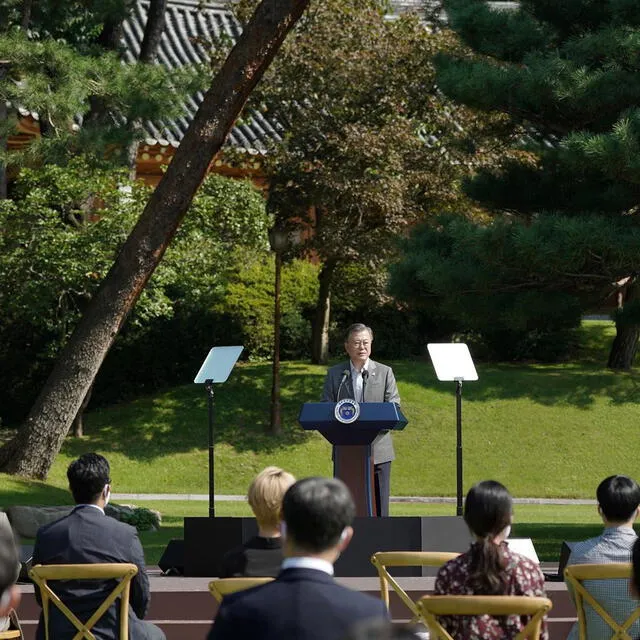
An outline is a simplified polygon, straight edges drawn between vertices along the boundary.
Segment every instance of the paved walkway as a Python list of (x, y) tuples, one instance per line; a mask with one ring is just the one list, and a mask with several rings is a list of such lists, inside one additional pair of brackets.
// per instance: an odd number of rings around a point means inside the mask
[[(151, 494), (137, 493), (113, 493), (112, 499), (119, 500), (164, 501), (209, 501), (209, 494), (165, 494), (155, 493)], [(514, 498), (514, 503), (519, 504), (564, 505), (597, 505), (596, 500), (590, 499), (539, 498)], [(398, 496), (389, 498), (392, 503), (417, 503), (440, 504), (456, 504), (456, 497)], [(215, 494), (215, 502), (225, 502), (246, 501), (246, 495), (221, 495)]]

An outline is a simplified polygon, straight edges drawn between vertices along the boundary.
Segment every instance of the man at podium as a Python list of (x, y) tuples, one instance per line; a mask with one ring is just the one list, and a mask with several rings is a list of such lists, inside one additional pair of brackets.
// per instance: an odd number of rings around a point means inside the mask
[[(349, 361), (343, 362), (330, 368), (326, 375), (322, 398), (322, 402), (337, 402), (346, 398), (352, 398), (359, 402), (393, 402), (399, 404), (400, 399), (395, 378), (391, 368), (370, 359), (373, 336), (372, 328), (357, 322), (348, 328), (345, 339), (345, 350), (349, 357)], [(385, 517), (389, 515), (390, 479), (391, 462), (395, 457), (391, 434), (386, 430), (379, 434), (371, 445), (374, 462), (375, 499), (379, 516)]]

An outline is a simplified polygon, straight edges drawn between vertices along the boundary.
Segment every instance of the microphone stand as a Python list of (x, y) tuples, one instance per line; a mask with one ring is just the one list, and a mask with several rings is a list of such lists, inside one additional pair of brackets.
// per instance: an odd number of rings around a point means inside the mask
[(345, 369), (343, 372), (342, 378), (339, 386), (338, 389), (336, 397), (336, 402), (340, 402), (340, 393), (343, 386), (347, 379), (350, 374), (349, 370)]
[(365, 400), (365, 389), (369, 374), (368, 370), (364, 369), (361, 371), (363, 387), (362, 390), (362, 396), (361, 401), (364, 402)]

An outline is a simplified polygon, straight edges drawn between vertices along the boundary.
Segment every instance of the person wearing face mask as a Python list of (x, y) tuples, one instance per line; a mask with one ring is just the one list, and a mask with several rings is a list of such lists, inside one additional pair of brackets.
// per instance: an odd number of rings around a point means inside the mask
[[(512, 517), (512, 498), (508, 491), (501, 483), (494, 481), (483, 481), (473, 486), (465, 498), (464, 519), (475, 539), (468, 551), (449, 561), (439, 569), (436, 579), (434, 595), (496, 595), (545, 596), (543, 575), (538, 565), (529, 559), (510, 550), (506, 541), (510, 532)], [(484, 614), (483, 616), (443, 616), (439, 620), (455, 640), (486, 640), (515, 638), (528, 622), (517, 615), (495, 618)], [(549, 640), (546, 617), (542, 623), (541, 640)]]
[[(76, 505), (71, 514), (38, 529), (33, 554), (33, 565), (109, 563), (133, 563), (139, 568), (131, 583), (129, 617), (129, 640), (164, 640), (165, 636), (161, 629), (143, 620), (148, 608), (150, 599), (149, 581), (146, 573), (143, 550), (135, 528), (105, 515), (104, 510), (109, 501), (111, 492), (110, 467), (106, 459), (97, 453), (86, 453), (69, 465), (67, 472), (69, 487)], [(83, 621), (87, 621), (115, 586), (113, 581), (93, 581), (89, 583), (70, 580), (58, 585), (56, 592), (76, 616)], [(103, 640), (119, 639), (119, 602), (115, 602), (91, 631)], [(77, 630), (56, 607), (51, 607), (49, 613), (49, 637), (61, 640), (74, 637)], [(45, 638), (43, 615), (39, 620), (36, 636), (37, 640)], [(35, 593), (38, 604), (42, 605), (41, 595), (36, 585)]]
[(380, 599), (349, 589), (337, 583), (333, 577), (333, 564), (348, 545), (353, 535), (352, 523), (355, 516), (355, 505), (346, 485), (338, 479), (314, 477), (301, 480), (291, 486), (284, 495), (282, 508), (284, 521), (281, 525), (284, 557), (280, 573), (273, 582), (224, 597), (207, 640), (324, 640), (342, 638), (353, 625), (363, 620), (388, 619), (388, 613), (384, 604)]

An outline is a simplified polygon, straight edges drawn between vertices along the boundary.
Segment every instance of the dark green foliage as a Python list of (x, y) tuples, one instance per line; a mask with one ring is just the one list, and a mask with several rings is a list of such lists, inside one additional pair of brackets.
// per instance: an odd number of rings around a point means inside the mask
[[(252, 256), (238, 256), (234, 262), (236, 271), (228, 282), (223, 296), (215, 306), (215, 311), (233, 319), (234, 325), (240, 328), (238, 343), (243, 344), (246, 350), (245, 356), (255, 359), (271, 357), (273, 350), (274, 280), (274, 262), (272, 256), (263, 254)], [(303, 260), (294, 260), (283, 265), (281, 293), (282, 331), (282, 355), (302, 357), (308, 354), (309, 344), (306, 340), (310, 333), (310, 318), (317, 294), (317, 266)]]
[[(111, 265), (143, 206), (148, 190), (140, 185), (128, 185), (121, 172), (96, 169), (77, 157), (66, 167), (51, 165), (38, 170), (24, 170), (13, 188), (10, 200), (0, 201), (0, 358), (1, 419), (12, 424), (22, 418), (48, 374), (56, 356)], [(205, 180), (188, 216), (142, 295), (122, 335), (117, 340), (96, 385), (96, 398), (114, 400), (126, 395), (192, 379), (210, 346), (238, 341), (237, 324), (227, 319), (224, 303), (229, 279), (239, 270), (247, 254), (268, 254), (266, 233), (271, 221), (266, 213), (262, 194), (250, 183), (211, 175)], [(222, 305), (222, 311), (213, 311), (215, 304)]]
[[(97, 49), (94, 55), (82, 54), (65, 42), (52, 39), (35, 40), (18, 29), (5, 34), (0, 31), (0, 59), (10, 61), (10, 73), (0, 81), (0, 98), (37, 113), (48, 134), (35, 141), (22, 153), (12, 153), (5, 159), (11, 164), (37, 163), (45, 157), (50, 161), (63, 162), (81, 152), (92, 157), (95, 163), (125, 164), (127, 144), (141, 132), (134, 127), (135, 121), (174, 117), (183, 114), (181, 97), (202, 89), (205, 76), (193, 67), (169, 71), (161, 65), (123, 64), (116, 53)], [(15, 115), (6, 123), (0, 123), (0, 133), (10, 132), (15, 124)], [(80, 117), (83, 121), (81, 128), (75, 124)]]
[[(454, 29), (474, 50), (474, 55), (438, 57), (438, 85), (450, 97), (487, 112), (502, 111), (509, 115), (515, 127), (524, 126), (530, 135), (514, 137), (513, 147), (498, 166), (482, 168), (464, 184), (467, 194), (497, 213), (505, 212), (529, 221), (532, 234), (540, 234), (537, 251), (544, 261), (524, 255), (521, 273), (501, 267), (487, 251), (487, 264), (482, 269), (488, 290), (496, 292), (506, 288), (540, 294), (537, 304), (548, 311), (535, 322), (542, 322), (545, 317), (574, 317), (579, 306), (585, 311), (598, 307), (619, 287), (622, 300), (628, 300), (636, 279), (640, 237), (635, 226), (640, 200), (640, 16), (639, 3), (626, 0), (524, 0), (514, 9), (499, 12), (479, 0), (449, 0), (444, 3)], [(503, 255), (519, 255), (522, 232), (511, 229), (503, 238)], [(502, 311), (517, 328), (524, 303), (503, 307)], [(562, 246), (546, 234), (549, 228), (543, 219), (550, 215), (563, 242)], [(625, 358), (611, 359), (617, 368), (630, 368), (634, 350), (629, 348)], [(575, 218), (593, 233), (588, 237), (562, 217)], [(618, 316), (618, 328), (631, 325), (624, 312)], [(496, 237), (505, 232), (500, 224), (487, 227)], [(573, 296), (575, 302), (551, 297), (551, 293)], [(505, 343), (510, 329), (505, 325)], [(502, 322), (496, 314), (496, 327)], [(558, 313), (551, 311), (557, 303)]]
[(427, 319), (437, 319), (437, 326), (448, 328), (450, 337), (458, 333), (476, 343), (485, 342), (484, 355), (507, 360), (533, 358), (551, 362), (566, 357), (573, 348), (573, 331), (579, 324), (583, 308), (596, 308), (605, 302), (612, 282), (618, 280), (627, 263), (637, 260), (636, 248), (640, 242), (640, 227), (631, 218), (608, 218), (595, 215), (579, 219), (556, 216), (541, 216), (527, 223), (499, 218), (490, 224), (480, 225), (462, 217), (441, 219), (439, 225), (419, 227), (402, 246), (402, 260), (391, 269), (391, 289), (412, 311)]
[(388, 282), (387, 264), (370, 261), (363, 264), (354, 262), (343, 264), (336, 271), (334, 288), (332, 296), (333, 318), (330, 331), (330, 351), (333, 358), (344, 355), (344, 329), (355, 322), (362, 322), (373, 328), (375, 336), (373, 354), (374, 358), (396, 358), (420, 355), (424, 350), (423, 338), (429, 331), (422, 325), (423, 319), (398, 303), (386, 293)]

